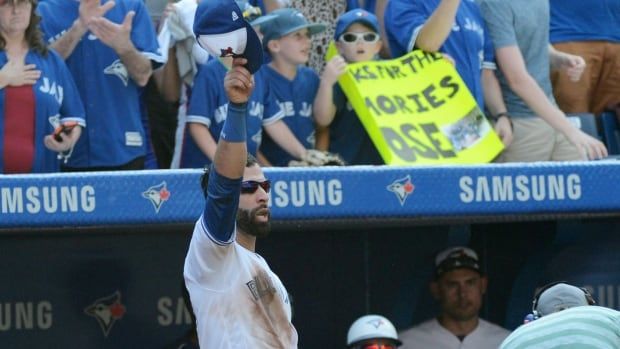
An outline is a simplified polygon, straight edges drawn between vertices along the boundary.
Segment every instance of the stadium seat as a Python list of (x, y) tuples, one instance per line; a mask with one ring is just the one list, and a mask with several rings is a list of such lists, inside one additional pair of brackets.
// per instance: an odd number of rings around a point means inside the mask
[(603, 140), (607, 148), (610, 155), (620, 155), (620, 130), (617, 118), (614, 112), (603, 112), (600, 116), (601, 125), (602, 125)]
[(587, 134), (600, 140), (604, 140), (600, 133), (597, 125), (597, 121), (595, 115), (590, 113), (568, 113), (567, 116), (571, 122), (578, 128)]

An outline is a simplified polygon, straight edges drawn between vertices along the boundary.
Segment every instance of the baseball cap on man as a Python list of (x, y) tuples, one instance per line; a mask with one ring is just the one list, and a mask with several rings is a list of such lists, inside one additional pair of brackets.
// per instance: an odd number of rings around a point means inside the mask
[(246, 67), (251, 73), (255, 73), (259, 69), (263, 62), (263, 52), (261, 42), (258, 36), (252, 27), (243, 17), (243, 13), (235, 1), (227, 0), (209, 0), (200, 2), (196, 11), (193, 29), (195, 35), (200, 46), (209, 52), (209, 54), (216, 58), (227, 57), (243, 57), (247, 59)]
[(437, 254), (435, 261), (435, 276), (438, 277), (444, 273), (456, 269), (465, 268), (473, 270), (481, 274), (481, 270), (478, 256), (475, 251), (467, 247), (458, 246), (446, 249)]
[(373, 30), (374, 32), (379, 33), (379, 26), (377, 18), (375, 15), (369, 12), (362, 9), (355, 9), (347, 12), (341, 15), (337, 20), (334, 35), (334, 40), (338, 40), (343, 33), (354, 23), (359, 23), (363, 24)]
[(578, 287), (564, 283), (558, 283), (548, 288), (539, 294), (535, 301), (535, 310), (538, 314), (540, 316), (548, 315), (552, 313), (573, 307), (593, 304), (594, 302), (588, 292)]
[(310, 35), (318, 34), (326, 29), (326, 25), (322, 23), (309, 23), (302, 13), (296, 9), (288, 8), (280, 8), (269, 13), (273, 16), (273, 18), (260, 26), (261, 31), (263, 35), (263, 43), (266, 48), (270, 40), (278, 39), (294, 32), (307, 28)]

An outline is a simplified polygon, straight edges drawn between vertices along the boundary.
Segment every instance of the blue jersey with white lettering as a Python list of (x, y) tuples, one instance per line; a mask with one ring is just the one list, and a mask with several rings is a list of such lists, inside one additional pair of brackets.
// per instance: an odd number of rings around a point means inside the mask
[[(315, 128), (312, 107), (314, 99), (317, 93), (320, 80), (316, 72), (310, 68), (302, 66), (298, 67), (297, 73), (295, 77), (292, 81), (283, 76), (268, 65), (266, 65), (261, 68), (266, 76), (268, 83), (272, 88), (279, 105), (284, 114), (282, 119), (299, 141), (306, 149), (310, 149), (314, 148), (315, 142)], [(289, 161), (295, 159), (278, 145), (266, 134), (265, 135), (260, 150), (273, 166), (287, 166)]]
[[(77, 45), (66, 61), (78, 88), (86, 111), (86, 119), (89, 126), (82, 134), (67, 165), (78, 168), (119, 166), (145, 155), (146, 145), (145, 136), (140, 116), (140, 89), (129, 76), (127, 70), (114, 50), (103, 43), (88, 31)], [(116, 5), (105, 14), (105, 18), (115, 23), (122, 23), (128, 11), (135, 11), (131, 36), (131, 40), (138, 51), (154, 62), (161, 63), (162, 61), (152, 22), (142, 0), (115, 0)], [(48, 42), (52, 43), (69, 30), (78, 15), (79, 1), (59, 0), (46, 0), (38, 5), (38, 11), (42, 17), (41, 27)]]
[[(81, 126), (85, 127), (84, 109), (77, 89), (69, 71), (61, 57), (56, 52), (49, 50), (47, 55), (43, 56), (31, 50), (25, 56), (25, 64), (34, 64), (41, 73), (40, 77), (33, 86), (35, 102), (34, 147), (35, 145), (32, 173), (53, 172), (59, 171), (59, 161), (56, 153), (46, 148), (43, 140), (46, 135), (52, 134), (54, 130), (60, 123), (70, 121), (78, 122)], [(5, 132), (11, 132), (4, 129), (5, 91), (4, 87), (0, 92), (0, 173), (4, 173), (4, 153), (3, 149)], [(8, 61), (6, 53), (3, 49), (0, 53), (0, 67), (4, 66)]]
[[(495, 69), (494, 49), (479, 8), (475, 0), (462, 0), (457, 11), (452, 29), (446, 40), (438, 51), (448, 54), (455, 60), (455, 68), (478, 103), (479, 107), (484, 108), (483, 91), (482, 87), (481, 74), (483, 68), (490, 69)], [(440, 0), (423, 0), (419, 1), (401, 0), (391, 0), (386, 7), (384, 22), (386, 26), (389, 46), (393, 57), (399, 57), (411, 51), (416, 47), (415, 41), (421, 28), (439, 5)]]
[[(206, 126), (217, 143), (228, 111), (228, 99), (223, 84), (227, 69), (217, 60), (212, 60), (200, 68), (195, 78), (187, 114), (187, 123), (199, 123)], [(247, 141), (247, 151), (255, 156), (262, 139), (262, 126), (280, 120), (283, 115), (264, 77), (263, 69), (259, 69), (254, 75), (255, 86), (248, 102)], [(206, 164), (210, 164), (211, 160), (199, 149), (189, 132), (189, 125), (186, 124), (180, 166), (184, 168), (202, 168)]]

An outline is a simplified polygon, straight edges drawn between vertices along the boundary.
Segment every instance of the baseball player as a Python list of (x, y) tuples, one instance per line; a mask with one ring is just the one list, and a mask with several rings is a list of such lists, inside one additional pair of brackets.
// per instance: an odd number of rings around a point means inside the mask
[(88, 0), (73, 1), (59, 0), (47, 0), (39, 4), (38, 10), (42, 18), (41, 27), (47, 40), (65, 59), (80, 92), (86, 113), (86, 121), (89, 126), (82, 134), (64, 170), (92, 170), (143, 169), (147, 143), (140, 117), (140, 88), (146, 84), (152, 72), (152, 68), (162, 61), (150, 16), (141, 0), (118, 0), (114, 1)]
[(297, 348), (297, 333), (291, 322), (291, 307), (287, 291), (280, 280), (262, 257), (255, 252), (256, 238), (268, 235), (270, 228), (270, 211), (268, 206), (270, 186), (255, 158), (247, 153), (248, 103), (255, 84), (252, 74), (262, 65), (262, 51), (260, 41), (251, 26), (243, 19), (240, 9), (234, 2), (227, 0), (210, 0), (199, 4), (196, 15), (195, 31), (201, 46), (209, 48), (210, 54), (216, 54), (222, 47), (226, 48), (230, 41), (213, 39), (228, 35), (235, 38), (241, 31), (246, 39), (236, 48), (230, 48), (234, 57), (231, 69), (227, 73), (223, 83), (229, 102), (225, 119), (210, 169), (200, 178), (206, 201), (203, 213), (196, 223), (184, 264), (184, 277), (196, 318), (197, 330), (200, 348), (257, 348)]
[(435, 278), (430, 284), (430, 289), (433, 296), (439, 303), (442, 311), (438, 316), (399, 334), (403, 344), (402, 348), (411, 349), (419, 348), (450, 349), (496, 349), (503, 340), (509, 335), (509, 331), (482, 319), (478, 316), (487, 284), (487, 279), (482, 273), (479, 260), (476, 252), (466, 247), (459, 246), (446, 249), (437, 255), (435, 261)]

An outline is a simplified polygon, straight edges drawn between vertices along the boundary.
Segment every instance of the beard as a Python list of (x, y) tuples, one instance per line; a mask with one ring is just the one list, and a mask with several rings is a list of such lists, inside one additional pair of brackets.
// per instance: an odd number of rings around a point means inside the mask
[(258, 207), (251, 210), (251, 211), (239, 208), (237, 212), (237, 223), (238, 229), (250, 235), (255, 237), (262, 238), (268, 236), (270, 232), (270, 221), (264, 222), (258, 222), (257, 217), (257, 213), (261, 210), (268, 209), (265, 207)]

